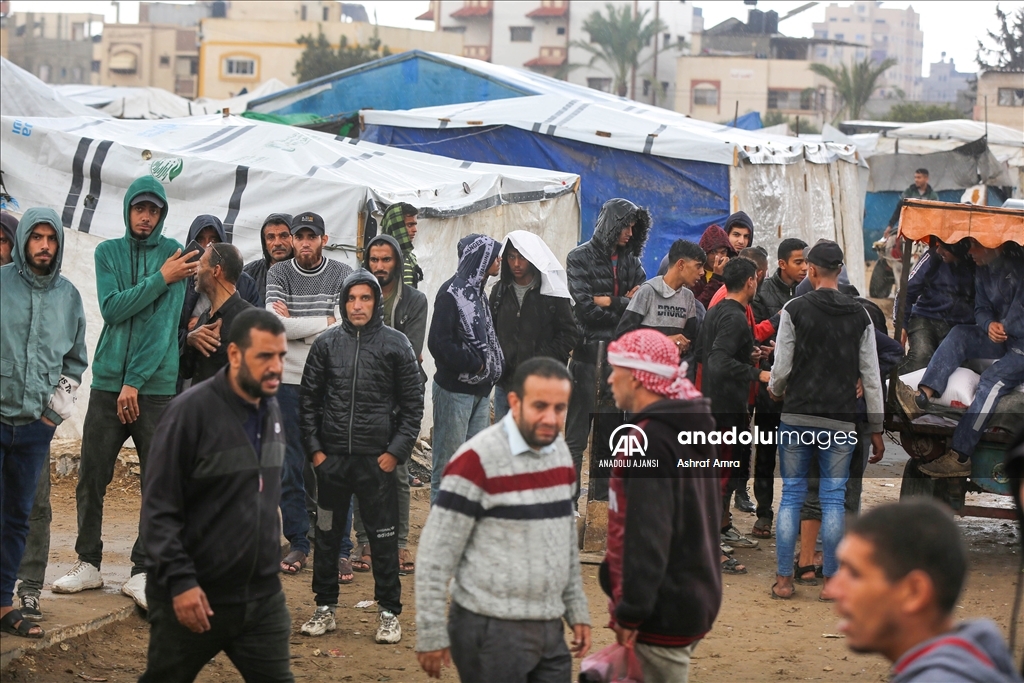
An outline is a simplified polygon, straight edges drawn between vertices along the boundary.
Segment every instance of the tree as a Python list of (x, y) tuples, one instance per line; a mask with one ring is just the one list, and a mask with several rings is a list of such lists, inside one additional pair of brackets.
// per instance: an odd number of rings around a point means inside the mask
[[(609, 2), (606, 6), (607, 17), (596, 10), (583, 22), (583, 30), (590, 35), (590, 42), (573, 41), (572, 45), (586, 51), (592, 55), (589, 64), (602, 63), (609, 69), (613, 78), (613, 90), (621, 97), (626, 97), (631, 73), (665, 49), (679, 46), (670, 44), (659, 51), (657, 47), (659, 35), (666, 29), (665, 23), (659, 19), (645, 23), (649, 10), (639, 11), (635, 17), (629, 6), (617, 8)], [(652, 45), (651, 54), (644, 59), (640, 59), (641, 51)]]
[(333, 48), (321, 29), (315, 39), (310, 33), (295, 40), (299, 44), (306, 46), (296, 65), (294, 75), (298, 78), (298, 82), (302, 83), (383, 57), (389, 56), (391, 52), (387, 46), (382, 46), (375, 28), (373, 37), (364, 45), (349, 46), (347, 37), (342, 36), (337, 52)]
[(845, 63), (837, 69), (823, 64), (811, 64), (809, 68), (815, 73), (825, 78), (832, 83), (842, 103), (833, 120), (837, 120), (843, 112), (847, 112), (850, 119), (859, 119), (863, 109), (874, 92), (880, 87), (877, 82), (883, 73), (898, 62), (891, 57), (878, 64), (873, 64), (870, 59), (854, 64), (851, 70)]
[(1024, 7), (1018, 8), (1011, 16), (1004, 12), (997, 6), (995, 12), (1000, 24), (999, 32), (987, 31), (987, 39), (993, 43), (995, 47), (987, 47), (983, 41), (979, 39), (976, 59), (977, 63), (982, 70), (1004, 69), (1009, 70), (1024, 70)]
[(883, 119), (896, 122), (916, 123), (940, 120), (957, 119), (965, 118), (962, 113), (950, 104), (931, 104), (916, 102), (904, 102), (894, 105)]

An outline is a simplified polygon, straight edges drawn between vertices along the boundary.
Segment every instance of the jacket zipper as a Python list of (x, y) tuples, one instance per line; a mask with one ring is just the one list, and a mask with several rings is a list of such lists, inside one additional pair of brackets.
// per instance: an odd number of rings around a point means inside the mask
[[(253, 560), (245, 586), (245, 599), (248, 603), (249, 597), (249, 590), (259, 559), (259, 548), (260, 544), (262, 497), (263, 484), (262, 463), (261, 452), (257, 452), (253, 449), (256, 458), (258, 477), (258, 487), (256, 499), (256, 526), (255, 545), (253, 555)], [(262, 438), (259, 439), (260, 451), (262, 451)], [(263, 423), (260, 426), (261, 434), (264, 427)]]
[(358, 360), (360, 351), (361, 337), (361, 330), (356, 330), (356, 348), (354, 356), (353, 369), (353, 374), (351, 386), (350, 408), (350, 412), (348, 428), (348, 454), (352, 455), (352, 433), (354, 422), (354, 413), (356, 398), (355, 392), (358, 369)]

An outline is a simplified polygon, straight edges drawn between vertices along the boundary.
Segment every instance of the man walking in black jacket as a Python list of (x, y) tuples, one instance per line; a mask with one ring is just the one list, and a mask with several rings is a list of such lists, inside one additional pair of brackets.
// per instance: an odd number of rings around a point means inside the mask
[(494, 403), (494, 418), (497, 423), (509, 410), (507, 394), (517, 367), (525, 361), (537, 356), (548, 356), (565, 364), (578, 338), (565, 272), (552, 252), (539, 236), (520, 230), (507, 234), (502, 247), (502, 262), (499, 282), (492, 288), (489, 300), (496, 332), (505, 360), (505, 371), (495, 388)]
[[(652, 219), (649, 212), (624, 199), (617, 198), (606, 201), (599, 214), (592, 239), (568, 252), (566, 263), (569, 290), (575, 304), (573, 309), (580, 335), (569, 365), (573, 386), (566, 426), (566, 438), (576, 469), (578, 491), (583, 452), (587, 448), (593, 414), (599, 409), (614, 413), (614, 401), (601, 379), (601, 402), (597, 402), (598, 380), (596, 373), (599, 343), (614, 340), (616, 329), (632, 297), (647, 278), (640, 259), (649, 234)], [(590, 482), (590, 500), (600, 500), (607, 496), (607, 480)]]
[(291, 621), (278, 575), (281, 529), (277, 511), (280, 497), (280, 470), (286, 448), (281, 417), (275, 396), (280, 384), (287, 345), (284, 327), (273, 314), (256, 308), (240, 312), (226, 336), (229, 366), (178, 396), (167, 406), (156, 429), (143, 482), (141, 537), (148, 558), (146, 590), (151, 628), (147, 666), (141, 683), (191, 682), (207, 662), (223, 650), (247, 681), (291, 682), (289, 643)]
[(407, 462), (418, 436), (423, 410), (423, 390), (417, 361), (406, 335), (384, 325), (381, 291), (375, 276), (361, 269), (346, 278), (341, 289), (342, 321), (318, 337), (307, 356), (300, 392), (300, 429), (305, 452), (311, 458), (317, 480), (318, 504), (313, 580), (317, 608), (300, 632), (315, 637), (337, 628), (334, 615), (338, 600), (338, 560), (344, 524), (352, 496), (356, 495), (373, 550), (374, 596), (379, 608), (376, 642), (394, 644), (402, 639), (398, 617), (402, 610), (397, 539), (398, 507), (394, 470), (400, 462)]

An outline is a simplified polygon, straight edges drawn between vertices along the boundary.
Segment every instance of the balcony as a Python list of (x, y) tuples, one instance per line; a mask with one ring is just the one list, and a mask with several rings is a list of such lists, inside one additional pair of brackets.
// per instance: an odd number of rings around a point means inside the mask
[(567, 16), (569, 8), (569, 4), (567, 0), (542, 0), (540, 7), (526, 14), (527, 18), (558, 18)]
[(465, 0), (462, 8), (451, 13), (450, 17), (463, 19), (472, 18), (481, 18), (490, 17), (492, 13), (492, 2), (489, 0)]
[(482, 46), (464, 45), (463, 49), (462, 56), (469, 58), (485, 61), (490, 61), (490, 50), (489, 46)]
[(546, 67), (559, 67), (565, 64), (567, 57), (567, 49), (564, 47), (541, 47), (540, 52), (538, 57), (524, 63), (523, 66), (531, 68)]

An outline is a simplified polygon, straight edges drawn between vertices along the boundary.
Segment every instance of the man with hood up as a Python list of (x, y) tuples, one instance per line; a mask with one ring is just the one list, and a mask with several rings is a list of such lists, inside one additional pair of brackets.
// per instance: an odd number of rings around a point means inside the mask
[[(103, 501), (120, 449), (129, 437), (134, 439), (144, 477), (149, 449), (156, 425), (175, 392), (179, 359), (176, 326), (184, 299), (185, 279), (197, 271), (197, 263), (190, 263), (179, 242), (161, 235), (169, 208), (162, 184), (151, 176), (144, 176), (132, 182), (124, 198), (125, 237), (104, 241), (95, 248), (95, 262), (98, 301), (104, 324), (95, 352), (89, 406), (84, 422), (81, 457), (76, 496), (78, 516), (77, 561), (71, 570), (52, 585), (55, 593), (72, 593), (104, 586), (101, 574)], [(121, 589), (145, 610), (146, 551), (138, 537), (131, 552), (131, 578)]]
[(15, 243), (15, 235), (18, 223), (18, 219), (8, 212), (4, 211), (0, 213), (0, 266), (6, 265), (12, 262), (12, 250)]
[(49, 478), (49, 446), (57, 425), (71, 416), (75, 394), (87, 365), (85, 334), (86, 323), (82, 298), (75, 286), (60, 274), (64, 250), (64, 233), (59, 215), (50, 208), (32, 208), (24, 213), (12, 241), (12, 262), (0, 268), (0, 304), (4, 318), (0, 331), (0, 368), (3, 374), (0, 401), (0, 495), (3, 501), (0, 529), (0, 621), (4, 632), (35, 639), (44, 636), (42, 629), (29, 623), (28, 618), (12, 607), (13, 591), (24, 550), (38, 481), (44, 468)]
[[(575, 303), (574, 312), (580, 337), (573, 351), (569, 367), (573, 388), (566, 425), (566, 438), (576, 469), (578, 492), (583, 451), (587, 448), (593, 413), (597, 407), (597, 367), (599, 342), (614, 340), (617, 327), (633, 295), (647, 279), (640, 259), (651, 228), (651, 213), (624, 199), (617, 198), (606, 201), (599, 214), (592, 238), (569, 252), (566, 262), (569, 291)], [(614, 400), (601, 377), (601, 408), (614, 412)]]
[(255, 281), (259, 296), (259, 302), (258, 307), (263, 308), (265, 304), (267, 283), (267, 273), (271, 266), (279, 262), (292, 258), (293, 252), (290, 226), (293, 216), (285, 213), (271, 213), (265, 220), (260, 232), (260, 238), (263, 256), (244, 265), (243, 271)]
[(417, 232), (417, 222), (418, 209), (410, 204), (402, 202), (390, 206), (384, 213), (381, 223), (381, 234), (388, 235), (394, 238), (398, 243), (403, 255), (403, 284), (413, 288), (418, 288), (418, 284), (422, 281), (424, 274), (418, 264), (413, 245)]
[(305, 454), (311, 459), (317, 479), (318, 507), (313, 578), (317, 609), (300, 630), (304, 635), (319, 636), (336, 629), (335, 612), (338, 600), (338, 560), (345, 518), (353, 495), (357, 496), (374, 552), (373, 571), (378, 614), (377, 643), (394, 644), (402, 639), (398, 617), (402, 610), (397, 539), (398, 509), (395, 467), (407, 462), (418, 437), (423, 409), (423, 391), (417, 360), (407, 336), (384, 324), (382, 295), (376, 278), (364, 269), (347, 276), (340, 290), (342, 324), (330, 327), (314, 341), (306, 360), (300, 392), (300, 429)]
[(538, 235), (518, 229), (506, 236), (502, 244), (502, 259), (500, 281), (492, 288), (489, 299), (495, 327), (505, 360), (505, 372), (495, 388), (494, 419), (499, 421), (508, 410), (507, 394), (517, 366), (532, 357), (548, 356), (565, 364), (578, 339), (565, 272), (550, 249)]
[(428, 339), (428, 347), (436, 365), (432, 391), (434, 433), (432, 447), (431, 504), (435, 500), (440, 487), (442, 473), (452, 455), (467, 440), (490, 424), (490, 392), (504, 372), (504, 358), (484, 291), (487, 277), (498, 275), (500, 264), (500, 243), (485, 235), (469, 234), (458, 242), (459, 264), (456, 274), (440, 286), (436, 296)]
[(724, 283), (722, 273), (726, 263), (737, 255), (725, 231), (719, 225), (715, 224), (708, 227), (703, 234), (698, 245), (704, 250), (707, 256), (705, 264), (703, 277), (699, 279), (693, 290), (694, 296), (706, 308), (710, 308), (710, 302), (715, 293)]

